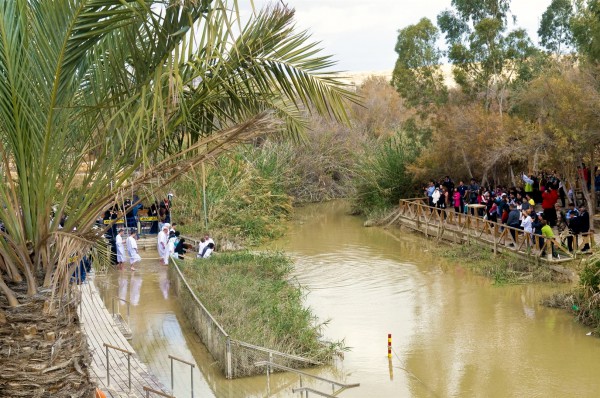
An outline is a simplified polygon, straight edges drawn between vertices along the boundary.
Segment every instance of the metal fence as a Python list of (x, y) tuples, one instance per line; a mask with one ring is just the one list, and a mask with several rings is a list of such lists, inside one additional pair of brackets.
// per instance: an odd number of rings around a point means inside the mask
[(304, 368), (322, 364), (321, 363), (302, 357), (284, 353), (232, 339), (193, 292), (175, 261), (171, 261), (173, 266), (169, 268), (169, 278), (183, 310), (194, 329), (225, 375), (229, 379), (262, 374), (265, 372), (254, 364), (257, 362), (264, 361), (291, 368)]
[(169, 278), (177, 296), (179, 302), (191, 325), (215, 360), (227, 378), (233, 378), (231, 370), (231, 341), (230, 337), (194, 293), (188, 284), (175, 261), (171, 259), (173, 267), (169, 267)]

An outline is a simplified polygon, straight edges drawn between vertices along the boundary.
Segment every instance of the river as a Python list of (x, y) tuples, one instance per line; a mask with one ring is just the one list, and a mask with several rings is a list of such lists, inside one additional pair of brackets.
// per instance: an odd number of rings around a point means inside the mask
[[(398, 229), (364, 228), (360, 218), (348, 216), (345, 202), (332, 202), (299, 208), (285, 238), (270, 245), (271, 249), (284, 250), (296, 260), (294, 279), (307, 288), (306, 303), (321, 320), (329, 320), (323, 336), (330, 340), (344, 340), (350, 350), (332, 366), (311, 370), (315, 374), (349, 383), (359, 382), (362, 386), (342, 392), (341, 397), (594, 397), (600, 395), (600, 340), (586, 335), (589, 330), (577, 324), (567, 312), (545, 308), (539, 304), (542, 297), (555, 291), (568, 289), (565, 285), (522, 285), (496, 286), (488, 279), (474, 275), (461, 265), (461, 259), (441, 260), (430, 253), (431, 246), (437, 243)], [(170, 384), (167, 354), (195, 360), (200, 369), (195, 371), (196, 397), (267, 397), (265, 376), (228, 381), (221, 376), (211, 358), (190, 329), (170, 294), (165, 270), (153, 260), (147, 259), (139, 272), (112, 272), (103, 290), (106, 300), (116, 293), (137, 304), (132, 307), (131, 326), (134, 333), (132, 344), (140, 356), (166, 385)], [(271, 377), (271, 396), (292, 397), (291, 387), (298, 387), (298, 377), (277, 373)], [(176, 368), (175, 394), (179, 397), (189, 396), (189, 368)], [(392, 333), (393, 359), (387, 359), (387, 334)], [(314, 385), (326, 392), (332, 392), (322, 385)], [(149, 252), (143, 258), (157, 256)]]

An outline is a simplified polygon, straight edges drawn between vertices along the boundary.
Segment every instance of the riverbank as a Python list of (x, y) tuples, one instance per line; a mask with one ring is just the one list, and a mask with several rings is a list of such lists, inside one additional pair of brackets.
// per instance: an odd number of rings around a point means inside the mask
[(197, 296), (232, 338), (285, 353), (304, 357), (320, 362), (329, 362), (335, 354), (345, 349), (342, 342), (324, 343), (321, 339), (323, 323), (319, 322), (311, 310), (303, 305), (305, 291), (291, 276), (293, 265), (291, 259), (281, 253), (254, 253), (243, 251), (241, 252), (219, 253), (208, 259), (200, 259), (190, 262), (179, 262), (183, 274)]
[(478, 274), (489, 278), (496, 284), (525, 283), (554, 282), (569, 282), (565, 275), (553, 273), (546, 265), (536, 265), (530, 262), (524, 261), (522, 257), (517, 256), (509, 252), (494, 254), (491, 249), (475, 243), (467, 244), (441, 243), (443, 244), (432, 246), (431, 250), (433, 254), (442, 258), (458, 262), (472, 271)]
[(594, 255), (586, 260), (583, 270), (579, 273), (580, 279), (578, 285), (570, 291), (566, 292), (556, 293), (548, 297), (543, 300), (544, 305), (554, 308), (560, 308), (573, 315), (576, 321), (593, 329), (592, 334), (600, 336), (600, 255)]

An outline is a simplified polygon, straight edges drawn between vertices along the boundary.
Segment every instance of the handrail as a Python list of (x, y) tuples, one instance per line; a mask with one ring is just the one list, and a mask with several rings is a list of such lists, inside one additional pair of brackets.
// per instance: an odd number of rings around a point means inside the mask
[(286, 354), (278, 351), (263, 347), (257, 346), (242, 341), (231, 339), (232, 343), (235, 343), (241, 346), (253, 349), (258, 351), (262, 351), (270, 354), (274, 354), (283, 357), (297, 361), (311, 364), (312, 365), (322, 365), (323, 363), (291, 354)]
[(175, 360), (182, 363), (186, 364), (190, 366), (191, 384), (191, 397), (194, 398), (194, 390), (193, 375), (193, 371), (196, 366), (194, 363), (187, 361), (171, 355), (167, 355), (170, 360), (171, 364), (171, 391), (174, 391), (174, 365), (173, 361)]
[(196, 302), (205, 312), (220, 331), (225, 337), (230, 337), (229, 335), (223, 328), (206, 308), (198, 298), (189, 285), (180, 270), (175, 260), (171, 257), (170, 259), (174, 265), (175, 269), (179, 275), (182, 281)]
[(115, 313), (115, 300), (117, 300), (125, 302), (127, 305), (127, 325), (129, 325), (130, 321), (130, 302), (124, 299), (122, 299), (116, 296), (113, 296), (111, 302), (112, 300), (112, 315), (114, 319)]
[[(486, 224), (495, 232), (501, 228), (508, 231), (514, 231), (504, 238), (508, 238), (512, 243), (516, 244), (519, 242), (511, 235), (519, 236), (525, 232), (521, 229), (509, 226), (501, 223), (488, 220), (483, 220), (479, 217), (468, 214), (449, 212), (445, 209), (441, 209), (427, 205), (418, 202), (405, 199), (401, 199), (399, 203), (401, 211), (406, 211), (410, 207), (414, 207), (427, 209), (430, 213), (422, 213), (418, 210), (414, 217), (415, 221), (420, 222), (422, 215), (430, 214), (437, 212), (437, 217), (442, 225), (447, 222), (447, 218), (455, 218), (454, 215), (457, 214), (456, 221), (451, 221), (451, 225), (462, 226), (466, 224), (467, 228), (469, 225), (476, 226), (475, 230), (480, 231), (484, 229)], [(528, 233), (532, 240), (536, 249), (543, 249), (539, 244), (540, 239), (552, 241), (560, 247), (565, 246), (555, 238), (547, 238), (540, 234)], [(589, 246), (593, 245), (593, 232), (589, 232), (578, 234), (584, 237), (591, 237)], [(432, 216), (430, 220), (425, 220), (426, 223), (434, 220)], [(574, 256), (566, 251), (569, 258)], [(464, 218), (465, 222), (461, 222), (461, 218)], [(505, 234), (501, 233), (500, 239)], [(520, 244), (522, 245), (527, 242), (524, 241)], [(444, 216), (440, 215), (444, 212)]]
[(292, 392), (294, 393), (299, 392), (306, 392), (307, 398), (308, 396), (308, 392), (311, 392), (318, 395), (329, 398), (338, 398), (334, 395), (329, 394), (307, 387), (302, 387), (298, 388), (292, 388)]
[(291, 368), (268, 361), (259, 361), (254, 363), (255, 366), (264, 366), (271, 367), (289, 372), (295, 373), (299, 375), (308, 377), (334, 385), (336, 385), (342, 388), (352, 388), (360, 386), (360, 383), (356, 383), (348, 384), (342, 383), (324, 378), (305, 372), (295, 369)]
[(128, 388), (131, 392), (131, 357), (134, 353), (125, 349), (105, 343), (102, 343), (106, 349), (106, 356), (107, 382), (107, 386), (110, 387), (110, 371), (109, 352), (109, 348), (126, 353), (127, 354), (128, 370)]
[(156, 390), (146, 386), (143, 386), (143, 389), (147, 398), (151, 397), (150, 396), (150, 393), (156, 394), (166, 398), (176, 398), (174, 397), (176, 396), (167, 394), (161, 391)]

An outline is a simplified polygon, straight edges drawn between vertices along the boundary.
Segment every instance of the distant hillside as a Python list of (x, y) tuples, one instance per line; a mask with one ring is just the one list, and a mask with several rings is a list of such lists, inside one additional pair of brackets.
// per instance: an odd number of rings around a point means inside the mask
[[(388, 70), (372, 71), (346, 72), (340, 74), (345, 82), (351, 85), (358, 86), (362, 84), (366, 79), (372, 76), (378, 77), (382, 77), (389, 81), (391, 81), (393, 69)], [(445, 64), (441, 66), (445, 76), (445, 82), (448, 87), (453, 87), (456, 85), (453, 78), (450, 64)]]

